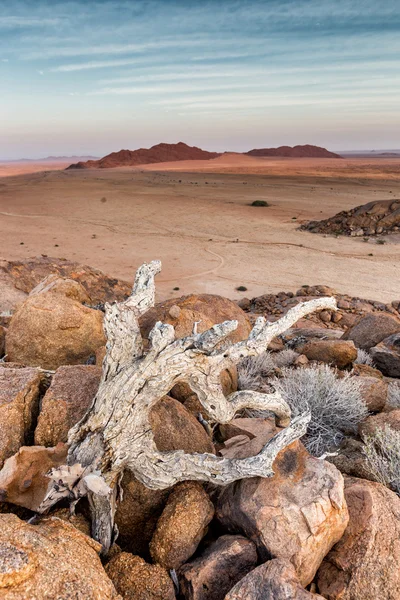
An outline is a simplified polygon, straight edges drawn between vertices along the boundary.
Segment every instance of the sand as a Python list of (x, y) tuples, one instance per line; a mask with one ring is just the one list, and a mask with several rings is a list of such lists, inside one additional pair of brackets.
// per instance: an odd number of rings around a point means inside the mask
[[(218, 293), (232, 298), (249, 297), (285, 290), (294, 291), (304, 284), (326, 284), (342, 293), (389, 302), (400, 298), (400, 236), (390, 236), (386, 244), (378, 245), (371, 239), (367, 244), (360, 238), (326, 237), (296, 230), (302, 221), (326, 218), (338, 212), (377, 199), (400, 198), (400, 159), (263, 159), (231, 154), (209, 161), (189, 161), (110, 170), (45, 171), (0, 178), (0, 214), (1, 256), (10, 260), (43, 254), (71, 259), (97, 267), (114, 276), (130, 280), (138, 265), (154, 258), (162, 258), (163, 270), (158, 279), (159, 299), (195, 292)], [(265, 200), (271, 205), (266, 208), (251, 207), (251, 202), (258, 199)], [(246, 292), (235, 291), (240, 284), (249, 288)]]

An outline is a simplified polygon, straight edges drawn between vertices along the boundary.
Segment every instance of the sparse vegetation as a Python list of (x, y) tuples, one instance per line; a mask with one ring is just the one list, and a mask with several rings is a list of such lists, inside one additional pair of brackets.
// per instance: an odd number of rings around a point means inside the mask
[(267, 202), (263, 200), (256, 200), (251, 203), (251, 206), (260, 207), (267, 207), (269, 206), (268, 202)]
[(366, 351), (362, 349), (357, 349), (357, 357), (355, 361), (353, 361), (357, 364), (362, 364), (370, 366), (373, 366), (374, 363), (372, 358), (370, 354)]
[(244, 390), (248, 389), (256, 391), (261, 391), (265, 390), (266, 380), (273, 372), (276, 367), (270, 352), (266, 352), (256, 357), (248, 357), (242, 360), (238, 365), (238, 390)]
[(311, 454), (318, 456), (339, 446), (344, 437), (356, 433), (358, 425), (368, 414), (367, 409), (360, 392), (361, 383), (358, 378), (347, 375), (339, 379), (334, 371), (325, 364), (304, 369), (284, 369), (284, 375), (282, 379), (275, 378), (270, 382), (279, 391), (290, 406), (294, 416), (311, 411), (311, 420), (307, 434), (302, 440)]
[(248, 288), (242, 285), (241, 285), (237, 287), (236, 286), (236, 291), (238, 291), (242, 292), (247, 291)]
[(383, 239), (381, 238), (376, 240), (376, 244), (383, 245), (387, 242)]
[(377, 428), (373, 435), (365, 436), (364, 442), (365, 446), (364, 450), (367, 460), (368, 465), (375, 480), (386, 486), (400, 496), (400, 431), (396, 431), (386, 424), (385, 428)]
[(400, 382), (398, 383), (392, 382), (388, 387), (388, 397), (387, 401), (388, 405), (394, 408), (400, 408)]

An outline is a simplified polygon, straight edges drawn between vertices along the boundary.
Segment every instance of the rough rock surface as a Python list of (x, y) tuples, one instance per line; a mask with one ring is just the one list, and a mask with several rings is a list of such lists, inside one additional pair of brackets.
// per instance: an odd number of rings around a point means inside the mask
[(239, 535), (224, 535), (219, 538), (203, 553), (197, 558), (181, 567), (179, 574), (180, 588), (185, 600), (224, 600), (226, 593), (250, 571), (257, 566), (257, 554), (255, 545), (249, 540)]
[(84, 416), (91, 404), (98, 388), (101, 376), (101, 369), (95, 366), (81, 365), (60, 367), (54, 375), (50, 386), (42, 400), (41, 408), (35, 433), (35, 444), (43, 446), (55, 446), (60, 442), (67, 442), (68, 430)]
[(308, 592), (301, 585), (292, 564), (288, 561), (284, 559), (273, 559), (261, 565), (252, 571), (245, 577), (226, 595), (225, 600), (323, 600), (322, 596)]
[(375, 412), (382, 411), (387, 401), (388, 393), (388, 384), (383, 379), (379, 379), (375, 377), (364, 376), (360, 378), (361, 386), (360, 393), (367, 406), (368, 411)]
[(381, 370), (383, 374), (389, 377), (400, 378), (400, 332), (392, 335), (386, 338), (370, 350), (371, 355), (377, 367)]
[(383, 429), (388, 426), (397, 431), (400, 431), (400, 409), (396, 409), (389, 412), (383, 412), (369, 417), (359, 424), (359, 430), (360, 434), (363, 438), (368, 435), (373, 435), (377, 428), (381, 428)]
[(372, 313), (364, 316), (356, 322), (354, 326), (347, 330), (343, 337), (346, 340), (352, 340), (356, 346), (361, 349), (368, 350), (391, 335), (400, 332), (400, 320), (391, 314), (385, 313)]
[(378, 234), (394, 232), (400, 230), (400, 200), (396, 199), (373, 201), (364, 205), (358, 206), (350, 210), (340, 212), (330, 218), (319, 221), (311, 221), (304, 225), (299, 229), (301, 229), (316, 233), (353, 235), (360, 236), (370, 236)]
[[(67, 260), (44, 256), (12, 261), (0, 260), (0, 280), (1, 284), (0, 301), (0, 311), (12, 310), (18, 302), (23, 301), (26, 297), (42, 280), (51, 275), (75, 280), (82, 285), (94, 304), (101, 304), (107, 302), (122, 301), (130, 295), (132, 284), (113, 278), (109, 277), (100, 271), (91, 267)], [(9, 298), (4, 294), (8, 291)]]
[(299, 347), (297, 351), (306, 356), (308, 360), (320, 361), (340, 368), (344, 368), (351, 365), (357, 359), (357, 349), (352, 341), (332, 340), (313, 340), (304, 345)]
[(321, 594), (329, 600), (395, 600), (400, 597), (400, 571), (398, 567), (400, 560), (400, 500), (396, 495), (381, 484), (358, 479), (348, 479), (345, 483), (345, 493), (350, 516), (349, 524), (342, 538), (326, 557), (318, 572), (318, 584)]
[(234, 419), (229, 423), (220, 426), (220, 433), (224, 441), (223, 445), (219, 447), (219, 453), (225, 458), (235, 458), (239, 459), (257, 455), (265, 445), (279, 430), (276, 426), (274, 417), (269, 418), (238, 418)]
[(105, 567), (107, 574), (113, 583), (118, 593), (120, 593), (124, 600), (175, 600), (175, 595), (173, 583), (166, 570), (159, 565), (152, 565), (147, 563), (141, 558), (125, 552), (122, 552), (113, 557)]
[(120, 533), (118, 538), (118, 542), (123, 549), (146, 558), (149, 558), (149, 544), (169, 494), (169, 490), (151, 490), (135, 479), (135, 478), (129, 471), (125, 471), (122, 481), (123, 496), (122, 500), (118, 503), (115, 518), (116, 523)]
[(0, 368), (0, 469), (3, 465), (5, 460), (17, 452), (21, 446), (26, 444), (31, 431), (34, 416), (38, 413), (39, 393), (42, 377), (39, 370), (32, 368)]
[(338, 454), (327, 458), (327, 460), (335, 465), (342, 474), (346, 474), (350, 476), (374, 481), (375, 479), (368, 464), (364, 450), (364, 445), (361, 441), (351, 438), (346, 438), (340, 448)]
[(63, 365), (85, 363), (89, 357), (95, 354), (97, 348), (105, 345), (105, 335), (103, 329), (103, 313), (83, 305), (82, 300), (88, 297), (83, 287), (74, 280), (52, 280), (46, 287), (39, 284), (39, 290), (34, 289), (29, 296), (13, 315), (7, 332), (6, 341), (7, 360), (11, 362), (18, 362), (32, 366), (39, 366), (46, 369), (55, 369)]
[(194, 482), (185, 482), (177, 485), (171, 493), (162, 514), (158, 521), (150, 546), (150, 552), (153, 560), (168, 569), (177, 569), (193, 555), (205, 533), (208, 525), (214, 516), (214, 507), (202, 486)]
[(217, 517), (224, 528), (231, 532), (240, 532), (256, 543), (261, 560), (267, 560), (273, 557), (288, 559), (294, 566), (302, 584), (306, 585), (311, 582), (323, 558), (334, 544), (340, 539), (347, 525), (348, 515), (343, 489), (343, 478), (339, 471), (331, 464), (310, 456), (300, 443), (296, 441), (279, 454), (274, 464), (275, 475), (272, 479), (255, 478), (238, 481), (224, 488), (219, 498), (217, 509)]
[(67, 446), (64, 444), (60, 444), (54, 448), (46, 448), (39, 446), (25, 446), (20, 448), (18, 452), (6, 460), (3, 467), (0, 472), (0, 501), (4, 501), (36, 511), (44, 498), (51, 480), (46, 475), (51, 469), (65, 464), (67, 453)]
[(99, 544), (79, 531), (73, 526), (55, 518), (46, 519), (33, 526), (22, 521), (14, 514), (0, 514), (0, 595), (3, 600), (65, 600), (69, 599), (84, 600), (122, 600), (104, 570), (98, 555), (101, 548)]
[(157, 447), (160, 451), (170, 451), (182, 449), (189, 453), (204, 453), (206, 452), (215, 454), (215, 449), (210, 437), (204, 428), (191, 412), (190, 412), (178, 401), (172, 398), (166, 396), (155, 404), (150, 413), (149, 418), (154, 435), (154, 439)]

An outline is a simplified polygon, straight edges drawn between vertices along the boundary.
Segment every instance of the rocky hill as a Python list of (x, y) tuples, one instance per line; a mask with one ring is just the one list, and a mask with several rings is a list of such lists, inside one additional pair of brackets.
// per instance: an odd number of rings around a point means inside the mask
[(282, 146), (275, 148), (271, 148), (253, 149), (245, 153), (248, 155), (256, 157), (268, 157), (273, 156), (280, 157), (303, 158), (341, 158), (341, 156), (329, 151), (322, 147), (307, 144), (305, 145), (297, 145), (293, 147), (287, 146)]
[(374, 201), (354, 208), (348, 211), (343, 211), (330, 218), (319, 221), (311, 221), (302, 225), (300, 229), (314, 233), (335, 234), (339, 234), (355, 236), (368, 236), (386, 233), (396, 232), (400, 230), (400, 200), (385, 200), (383, 201)]
[(191, 160), (208, 160), (220, 156), (220, 153), (210, 152), (206, 151), (194, 146), (192, 147), (182, 142), (175, 144), (160, 143), (148, 149), (142, 148), (135, 150), (121, 150), (118, 152), (114, 152), (98, 160), (91, 160), (70, 165), (67, 169), (113, 168), (127, 166), (134, 166), (164, 162)]

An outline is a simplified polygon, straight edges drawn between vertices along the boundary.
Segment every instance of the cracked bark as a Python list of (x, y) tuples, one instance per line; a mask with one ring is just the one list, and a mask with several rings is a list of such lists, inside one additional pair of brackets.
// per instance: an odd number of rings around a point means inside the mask
[[(69, 433), (68, 466), (52, 472), (53, 483), (39, 510), (44, 513), (59, 499), (68, 497), (73, 505), (84, 495), (88, 495), (92, 513), (92, 533), (94, 538), (101, 542), (105, 551), (110, 547), (114, 534), (114, 518), (119, 482), (125, 469), (132, 471), (136, 478), (149, 488), (163, 489), (185, 480), (209, 481), (216, 484), (225, 485), (238, 479), (257, 476), (268, 477), (273, 475), (272, 465), (278, 452), (305, 434), (310, 417), (307, 413), (290, 422), (290, 409), (278, 392), (267, 394), (250, 391), (238, 391), (225, 398), (220, 381), (221, 372), (244, 357), (259, 355), (266, 350), (271, 340), (292, 326), (298, 319), (319, 309), (336, 309), (334, 298), (318, 298), (296, 306), (277, 322), (270, 324), (263, 318), (258, 319), (247, 340), (231, 345), (224, 343), (226, 338), (237, 326), (237, 321), (225, 321), (198, 335), (196, 325), (191, 336), (176, 340), (173, 326), (157, 322), (149, 334), (149, 347), (145, 352), (138, 322), (139, 316), (155, 304), (155, 276), (162, 269), (159, 260), (143, 265), (137, 272), (132, 294), (126, 301), (112, 305), (106, 305), (104, 326), (108, 341), (101, 382), (93, 404), (85, 416)], [(212, 419), (218, 423), (230, 422), (237, 412), (245, 408), (271, 411), (275, 413), (278, 423), (285, 428), (266, 444), (262, 451), (256, 456), (245, 459), (225, 459), (209, 454), (187, 454), (183, 451), (161, 452), (156, 448), (149, 421), (151, 407), (180, 381), (188, 383)]]

